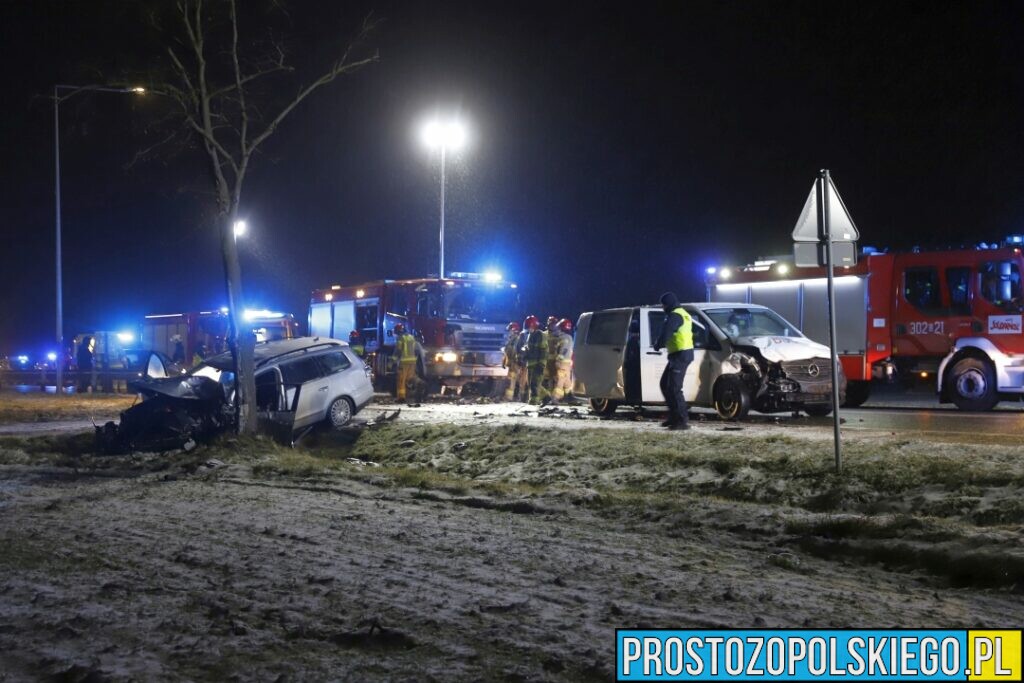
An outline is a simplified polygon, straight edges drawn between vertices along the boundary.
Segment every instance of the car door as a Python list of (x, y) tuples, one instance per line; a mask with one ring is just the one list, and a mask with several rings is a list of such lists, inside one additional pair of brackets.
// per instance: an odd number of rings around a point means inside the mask
[(295, 406), (295, 428), (297, 429), (320, 420), (325, 416), (330, 394), (330, 383), (315, 356), (305, 356), (279, 364), (288, 404)]
[[(642, 395), (644, 403), (663, 403), (664, 399), (659, 382), (667, 364), (667, 350), (663, 348), (657, 351), (653, 348), (666, 318), (665, 311), (653, 309), (642, 309), (641, 338), (641, 369)], [(710, 360), (707, 356), (707, 348), (709, 336), (707, 328), (703, 321), (697, 316), (696, 311), (686, 308), (691, 315), (694, 340), (694, 360), (687, 369), (684, 379), (683, 393), (687, 402), (704, 405), (709, 403), (710, 390), (708, 381), (711, 371)]]
[(633, 309), (625, 308), (585, 313), (580, 317), (574, 351), (575, 393), (589, 398), (602, 398), (622, 400), (626, 397), (623, 375), (624, 352), (626, 347), (630, 320)]

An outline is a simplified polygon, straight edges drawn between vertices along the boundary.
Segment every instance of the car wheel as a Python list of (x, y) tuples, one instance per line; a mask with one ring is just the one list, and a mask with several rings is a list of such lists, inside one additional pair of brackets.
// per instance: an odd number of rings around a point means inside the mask
[(832, 406), (829, 404), (817, 404), (813, 405), (804, 406), (804, 410), (810, 417), (824, 417), (832, 413)]
[(610, 416), (615, 412), (619, 405), (620, 404), (616, 401), (604, 398), (595, 398), (590, 400), (591, 407), (597, 415)]
[(870, 381), (854, 380), (850, 380), (847, 385), (845, 401), (843, 404), (844, 407), (856, 408), (864, 404), (870, 396), (871, 385)]
[(327, 420), (332, 427), (337, 429), (346, 425), (351, 421), (354, 410), (353, 406), (350, 400), (344, 396), (333, 401), (329, 407)]
[(749, 411), (751, 402), (749, 392), (738, 377), (733, 375), (726, 375), (719, 378), (715, 385), (714, 392), (714, 406), (720, 417), (726, 420), (738, 420), (744, 418)]
[(999, 401), (994, 368), (989, 362), (976, 358), (964, 358), (955, 364), (948, 379), (948, 392), (952, 399), (959, 409), (967, 411), (987, 411), (992, 409)]

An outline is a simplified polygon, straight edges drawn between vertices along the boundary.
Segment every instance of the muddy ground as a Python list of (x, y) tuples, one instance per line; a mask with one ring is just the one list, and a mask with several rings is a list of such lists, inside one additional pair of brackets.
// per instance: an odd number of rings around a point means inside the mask
[(601, 420), (564, 414), (546, 419), (509, 408), (408, 409), (394, 422), (346, 434), (316, 433), (291, 450), (264, 439), (228, 440), (187, 453), (92, 456), (88, 432), (0, 434), (0, 680), (224, 680), (425, 680), (586, 681), (611, 679), (615, 627), (873, 626), (1004, 626), (1024, 623), (1024, 464), (1015, 446), (902, 440), (887, 433), (848, 435), (846, 472), (840, 477), (831, 472), (826, 429), (760, 422), (738, 432), (710, 419), (686, 433), (664, 433), (650, 420)]

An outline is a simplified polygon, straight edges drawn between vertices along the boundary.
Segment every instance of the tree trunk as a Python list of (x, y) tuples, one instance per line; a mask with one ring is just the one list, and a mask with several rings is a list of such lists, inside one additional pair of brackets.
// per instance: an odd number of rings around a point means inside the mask
[(254, 352), (255, 338), (245, 320), (244, 316), (240, 266), (234, 230), (234, 226), (237, 215), (237, 206), (221, 216), (221, 243), (230, 320), (229, 330), (227, 339), (235, 370), (235, 400), (234, 407), (238, 434), (254, 434), (257, 426), (252, 404), (255, 393), (254, 364)]

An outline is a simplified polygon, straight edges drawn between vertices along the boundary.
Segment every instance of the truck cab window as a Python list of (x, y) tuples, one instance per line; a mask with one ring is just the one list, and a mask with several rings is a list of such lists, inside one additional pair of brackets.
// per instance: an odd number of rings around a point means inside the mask
[(904, 299), (919, 310), (935, 313), (943, 313), (938, 273), (936, 268), (927, 268), (908, 268), (904, 273)]
[(992, 303), (1007, 310), (1019, 311), (1021, 307), (1021, 300), (1022, 292), (1020, 268), (1016, 262), (1010, 260), (998, 262), (986, 262), (980, 269), (981, 296)]
[(946, 283), (950, 304), (950, 313), (954, 315), (970, 315), (969, 286), (971, 270), (969, 267), (953, 267), (946, 269)]

